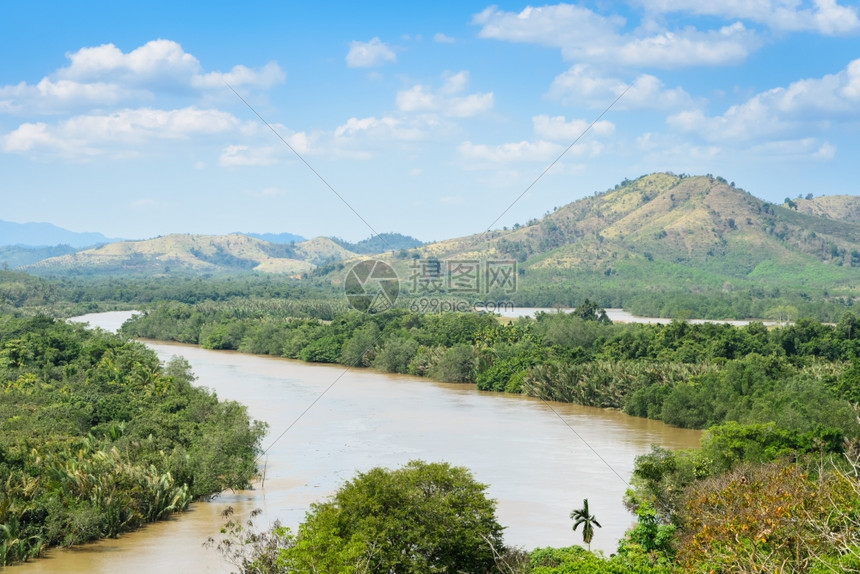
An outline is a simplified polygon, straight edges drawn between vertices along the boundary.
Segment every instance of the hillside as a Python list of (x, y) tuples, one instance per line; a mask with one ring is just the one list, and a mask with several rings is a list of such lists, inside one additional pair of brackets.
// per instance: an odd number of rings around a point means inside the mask
[(182, 234), (173, 234), (148, 240), (119, 242), (88, 250), (43, 260), (24, 268), (28, 271), (41, 274), (67, 274), (82, 275), (105, 274), (138, 274), (159, 275), (181, 273), (216, 273), (250, 271), (260, 271), (298, 276), (313, 269), (317, 264), (354, 255), (325, 237), (289, 245), (273, 244), (241, 234), (214, 236)]
[(819, 216), (831, 219), (845, 221), (851, 223), (860, 224), (860, 197), (845, 195), (838, 195), (836, 196), (822, 196), (809, 200), (800, 198), (793, 201), (796, 207), (796, 210), (802, 213)]
[[(403, 278), (410, 276), (409, 262), (414, 259), (465, 260), (487, 258), (517, 260), (519, 276), (517, 293), (510, 296), (519, 305), (573, 305), (587, 296), (598, 297), (605, 306), (621, 306), (650, 294), (690, 294), (712, 297), (744, 293), (747, 299), (774, 297), (791, 292), (808, 300), (814, 297), (856, 297), (860, 283), (860, 224), (851, 221), (850, 210), (832, 208), (833, 217), (812, 214), (765, 202), (720, 178), (656, 173), (623, 183), (610, 190), (570, 203), (524, 226), (458, 238), (427, 245), (410, 252), (404, 260), (389, 256)], [(850, 201), (825, 202), (818, 199), (810, 202), (820, 206), (851, 205)]]

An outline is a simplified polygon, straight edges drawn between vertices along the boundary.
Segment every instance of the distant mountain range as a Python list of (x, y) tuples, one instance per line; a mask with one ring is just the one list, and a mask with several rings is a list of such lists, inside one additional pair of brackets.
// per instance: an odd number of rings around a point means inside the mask
[(91, 247), (111, 242), (118, 241), (118, 239), (108, 238), (100, 233), (92, 232), (73, 232), (49, 223), (15, 223), (0, 220), (0, 246), (10, 246), (17, 245), (31, 247), (50, 247), (60, 245), (65, 245), (75, 248)]
[[(336, 284), (342, 280), (343, 266), (329, 263), (373, 255), (391, 262), (402, 276), (408, 278), (416, 260), (471, 260), (486, 259), (517, 261), (520, 302), (549, 305), (578, 300), (589, 293), (620, 294), (616, 303), (628, 296), (652, 292), (729, 293), (736, 291), (771, 293), (791, 289), (798, 293), (853, 294), (860, 283), (860, 198), (852, 196), (821, 197), (776, 205), (757, 198), (720, 177), (656, 173), (623, 182), (609, 190), (569, 203), (525, 225), (423, 245), (413, 238), (392, 233), (353, 244), (330, 237), (284, 243), (287, 234), (278, 234), (278, 244), (241, 234), (221, 236), (171, 235), (146, 241), (122, 242), (44, 260), (25, 268), (38, 273), (145, 274), (262, 271), (297, 276), (311, 272)], [(558, 293), (567, 293), (566, 301), (559, 301)]]

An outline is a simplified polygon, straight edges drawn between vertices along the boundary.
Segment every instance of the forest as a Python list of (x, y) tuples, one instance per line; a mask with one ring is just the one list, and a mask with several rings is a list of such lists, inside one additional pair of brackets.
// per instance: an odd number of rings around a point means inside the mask
[(0, 566), (37, 557), (48, 547), (73, 545), (119, 534), (185, 509), (192, 500), (209, 498), (227, 488), (245, 488), (256, 473), (256, 460), (266, 425), (250, 420), (242, 404), (221, 400), (203, 388), (193, 386), (194, 378), (186, 361), (178, 357), (161, 366), (154, 352), (124, 338), (45, 317), (17, 318), (0, 317), (0, 504)]

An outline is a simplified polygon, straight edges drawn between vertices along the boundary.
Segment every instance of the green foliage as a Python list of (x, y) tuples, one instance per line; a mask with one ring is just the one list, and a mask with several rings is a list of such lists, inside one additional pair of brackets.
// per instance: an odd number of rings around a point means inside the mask
[(588, 545), (590, 551), (590, 544), (593, 538), (594, 532), (594, 526), (601, 527), (595, 516), (590, 514), (588, 500), (587, 498), (583, 500), (583, 507), (579, 509), (574, 509), (569, 516), (574, 520), (573, 529), (575, 532), (581, 524), (582, 528), (583, 541)]
[(227, 488), (245, 488), (255, 471), (255, 459), (265, 428), (259, 423), (250, 422), (244, 407), (233, 402), (219, 402), (211, 392), (192, 386), (193, 378), (186, 361), (177, 358), (161, 368), (154, 352), (122, 338), (39, 316), (27, 319), (0, 318), (0, 486), (0, 564), (30, 559), (47, 546), (76, 544), (126, 531), (185, 508), (192, 499), (212, 496)]
[(634, 556), (626, 556), (619, 553), (607, 559), (599, 555), (590, 552), (578, 546), (572, 546), (565, 548), (540, 548), (533, 550), (530, 554), (530, 565), (532, 574), (668, 574), (672, 569), (662, 565), (653, 565), (645, 558)]
[(457, 344), (445, 351), (440, 360), (430, 369), (430, 376), (435, 379), (443, 382), (460, 383), (469, 383), (474, 382), (474, 375), (476, 355), (472, 346), (461, 344)]
[(313, 504), (295, 536), (292, 547), (282, 550), (280, 561), (286, 571), (300, 573), (327, 572), (390, 572), (421, 574), (432, 572), (468, 572), (476, 574), (492, 572), (495, 566), (494, 553), (502, 549), (502, 528), (495, 519), (495, 502), (484, 497), (486, 486), (475, 481), (466, 469), (442, 463), (412, 461), (403, 468), (392, 470), (378, 468), (362, 473), (339, 489), (329, 502)]
[(410, 363), (416, 355), (419, 345), (417, 341), (405, 336), (393, 336), (386, 341), (376, 356), (373, 362), (373, 367), (385, 372), (398, 373), (407, 373)]
[(380, 330), (376, 323), (371, 322), (355, 330), (350, 337), (344, 344), (341, 353), (340, 362), (345, 365), (366, 367), (370, 365), (373, 360), (374, 350), (379, 341), (380, 335)]

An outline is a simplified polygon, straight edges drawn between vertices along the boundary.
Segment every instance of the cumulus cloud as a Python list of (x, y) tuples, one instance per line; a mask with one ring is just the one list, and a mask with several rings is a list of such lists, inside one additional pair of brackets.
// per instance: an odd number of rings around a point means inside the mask
[(80, 115), (52, 124), (42, 122), (25, 123), (2, 137), (2, 149), (7, 152), (21, 153), (37, 150), (57, 151), (69, 156), (83, 156), (115, 153), (114, 145), (119, 143), (134, 145), (152, 140), (183, 139), (196, 135), (211, 134), (230, 131), (238, 125), (238, 120), (229, 113), (211, 109), (207, 110), (188, 107), (174, 110), (163, 110), (147, 108), (122, 110), (108, 114)]
[[(547, 115), (540, 115), (532, 117), (535, 135), (543, 139), (570, 143), (585, 133), (590, 124), (587, 120), (580, 119), (566, 120), (564, 116), (551, 117)], [(595, 123), (590, 131), (596, 135), (601, 136), (614, 134), (615, 126), (611, 121), (602, 120)]]
[(55, 71), (35, 84), (20, 83), (15, 85), (0, 86), (0, 113), (73, 113), (87, 107), (113, 107), (132, 104), (151, 103), (160, 92), (181, 93), (192, 97), (202, 90), (223, 89), (225, 80), (234, 87), (247, 86), (259, 88), (267, 88), (284, 81), (286, 75), (276, 62), (271, 62), (259, 69), (238, 65), (228, 72), (204, 71), (199, 61), (174, 41), (157, 39), (126, 53), (113, 44), (82, 48), (76, 52), (65, 54), (70, 64)]
[(585, 64), (577, 64), (555, 78), (549, 90), (549, 95), (565, 103), (584, 103), (592, 107), (603, 108), (624, 92), (624, 98), (617, 103), (617, 109), (649, 109), (674, 110), (693, 107), (694, 99), (681, 87), (667, 88), (659, 78), (649, 74), (640, 74), (629, 84), (617, 78), (604, 76)]
[(752, 141), (762, 138), (777, 137), (826, 129), (834, 122), (846, 120), (860, 120), (860, 59), (856, 59), (840, 72), (818, 78), (800, 80), (786, 87), (779, 87), (758, 94), (741, 104), (730, 107), (724, 114), (709, 117), (702, 109), (684, 111), (668, 118), (669, 125), (682, 132), (695, 133), (708, 140)]
[(461, 71), (455, 74), (448, 75), (441, 86), (437, 90), (420, 84), (396, 93), (396, 104), (398, 109), (404, 112), (437, 112), (450, 117), (470, 117), (491, 109), (494, 104), (494, 96), (492, 92), (463, 95), (469, 81), (469, 72)]
[(38, 113), (53, 113), (62, 109), (77, 109), (90, 106), (114, 106), (135, 97), (144, 98), (146, 93), (116, 84), (104, 82), (82, 83), (69, 80), (58, 80), (44, 78), (34, 85), (23, 83), (0, 87), (0, 113), (20, 113), (28, 111)]
[(371, 67), (379, 66), (396, 61), (396, 54), (389, 46), (381, 41), (377, 36), (367, 42), (356, 41), (350, 42), (350, 48), (346, 58), (347, 65), (352, 68)]
[(617, 16), (602, 16), (584, 7), (567, 4), (537, 7), (528, 7), (519, 13), (507, 12), (491, 7), (476, 15), (472, 20), (481, 27), (479, 37), (516, 42), (532, 43), (560, 48), (564, 57), (570, 60), (638, 66), (644, 65), (667, 68), (701, 65), (723, 65), (742, 61), (760, 44), (755, 34), (739, 22), (714, 30), (702, 31), (689, 27), (677, 31), (653, 30), (649, 27), (624, 32), (625, 20)]
[(539, 141), (524, 141), (508, 143), (492, 146), (477, 144), (467, 141), (461, 144), (458, 149), (463, 156), (470, 159), (484, 160), (495, 163), (503, 163), (519, 161), (532, 161), (549, 162), (560, 154), (563, 149), (561, 145), (541, 140)]
[(128, 53), (124, 53), (112, 43), (94, 47), (84, 47), (74, 53), (67, 53), (66, 57), (71, 61), (70, 65), (57, 71), (57, 76), (61, 79), (83, 82), (103, 81), (109, 79), (114, 81), (120, 79), (132, 83), (173, 82), (185, 82), (200, 70), (200, 62), (193, 56), (185, 52), (177, 42), (164, 39), (158, 39), (146, 43)]
[(828, 142), (823, 142), (816, 138), (801, 138), (799, 139), (770, 141), (752, 147), (751, 152), (757, 155), (768, 156), (775, 156), (780, 158), (809, 159), (821, 161), (826, 161), (834, 158), (836, 153), (836, 147)]
[(262, 69), (256, 70), (240, 65), (234, 66), (228, 73), (216, 72), (210, 72), (206, 74), (198, 74), (192, 77), (191, 85), (198, 88), (220, 88), (226, 83), (233, 87), (242, 86), (250, 86), (262, 88), (267, 88), (285, 81), (286, 75), (277, 63), (269, 62)]
[(814, 0), (809, 4), (795, 0), (725, 0), (718, 2), (698, 0), (636, 0), (650, 14), (682, 13), (720, 17), (728, 19), (740, 19), (765, 25), (775, 30), (786, 31), (811, 31), (826, 35), (838, 35), (854, 33), (860, 30), (860, 23), (856, 7), (839, 5), (836, 0)]
[(416, 141), (426, 138), (429, 129), (438, 123), (433, 118), (425, 116), (412, 121), (408, 121), (390, 116), (384, 116), (379, 118), (371, 116), (363, 118), (351, 118), (345, 123), (335, 129), (334, 138), (342, 143), (348, 142), (357, 136), (362, 136), (380, 140)]
[(541, 162), (548, 163), (556, 158), (581, 136), (587, 133), (592, 137), (586, 141), (578, 142), (566, 151), (566, 156), (596, 156), (601, 154), (605, 146), (594, 138), (610, 136), (615, 133), (615, 126), (612, 122), (604, 120), (596, 122), (592, 128), (586, 132), (591, 122), (576, 118), (568, 120), (563, 116), (550, 116), (545, 114), (532, 117), (534, 139), (495, 145), (477, 144), (467, 141), (461, 144), (458, 149), (461, 156), (467, 159), (483, 162), (483, 167), (489, 167), (493, 164), (512, 162)]

